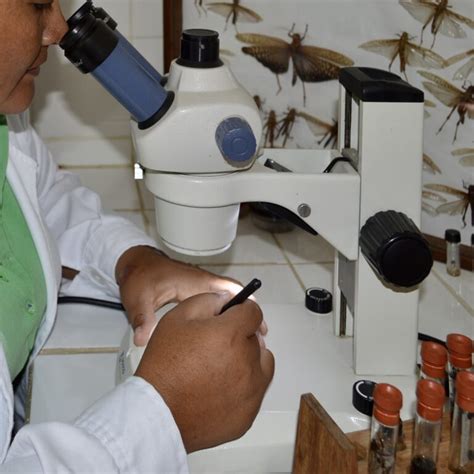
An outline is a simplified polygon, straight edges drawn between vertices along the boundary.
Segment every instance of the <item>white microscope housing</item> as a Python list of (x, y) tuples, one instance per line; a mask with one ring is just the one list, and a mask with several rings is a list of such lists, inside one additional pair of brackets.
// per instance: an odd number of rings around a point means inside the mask
[[(423, 93), (391, 73), (368, 68), (346, 68), (341, 71), (340, 80), (338, 150), (260, 150), (262, 125), (258, 110), (251, 97), (239, 85), (226, 66), (214, 54), (207, 54), (206, 48), (216, 48), (200, 30), (183, 33), (182, 56), (172, 64), (166, 88), (175, 95), (173, 104), (157, 124), (143, 131), (135, 124), (132, 130), (139, 166), (143, 169), (146, 186), (154, 194), (158, 232), (166, 245), (180, 253), (208, 255), (225, 251), (235, 238), (240, 202), (265, 202), (278, 212), (283, 212), (296, 223), (314, 234), (318, 233), (336, 248), (334, 289), (334, 329), (336, 336), (354, 336), (354, 369), (357, 374), (409, 375), (414, 373), (416, 365), (418, 311), (418, 284), (429, 274), (432, 264), (431, 253), (419, 230), (421, 210), (423, 124)], [(268, 157), (291, 172), (280, 172), (265, 165)]]
[[(218, 34), (207, 30), (188, 30), (183, 33), (183, 49), (188, 48), (171, 66), (166, 88), (174, 93), (174, 103), (156, 126), (142, 131), (135, 123), (132, 134), (139, 164), (146, 170), (145, 179), (147, 187), (154, 195), (158, 231), (164, 243), (177, 252), (193, 255), (210, 255), (223, 252), (229, 248), (236, 234), (240, 202), (225, 205), (218, 203), (214, 206), (201, 207), (192, 203), (193, 197), (189, 190), (174, 181), (175, 176), (182, 176), (189, 180), (205, 177), (218, 179), (221, 175), (249, 169), (256, 159), (262, 132), (262, 123), (258, 109), (253, 99), (239, 84), (227, 66), (218, 59)], [(207, 56), (202, 53), (207, 50), (213, 50)], [(167, 183), (171, 186), (170, 195), (167, 191)], [(186, 205), (181, 201), (185, 194)], [(195, 51), (196, 47), (196, 57), (191, 58)]]

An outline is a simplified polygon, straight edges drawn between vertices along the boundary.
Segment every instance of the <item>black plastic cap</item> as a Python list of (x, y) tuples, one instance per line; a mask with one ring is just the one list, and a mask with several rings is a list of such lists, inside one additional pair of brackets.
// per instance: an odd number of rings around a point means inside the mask
[(321, 314), (326, 314), (332, 311), (332, 294), (328, 291), (322, 288), (313, 287), (306, 290), (305, 303), (306, 308), (313, 312)]
[(341, 69), (339, 78), (340, 82), (351, 95), (353, 98), (361, 100), (364, 102), (386, 102), (409, 103), (419, 103), (424, 102), (424, 93), (403, 80), (397, 75), (387, 71), (372, 68), (362, 67), (349, 67)]
[(204, 29), (190, 29), (183, 31), (181, 39), (181, 54), (177, 61), (177, 63), (183, 66), (195, 68), (213, 68), (222, 66), (223, 64), (219, 57), (219, 35), (216, 31)]
[(360, 380), (355, 382), (352, 389), (352, 403), (354, 407), (361, 413), (370, 417), (372, 416), (373, 408), (373, 394), (376, 384), (375, 382), (368, 380)]
[(383, 280), (400, 287), (409, 288), (419, 284), (429, 275), (433, 264), (433, 258), (427, 242), (412, 220), (402, 213), (391, 210), (379, 212), (367, 220), (360, 233), (360, 241), (361, 251), (374, 269)]
[(459, 231), (455, 229), (447, 229), (445, 232), (445, 239), (447, 242), (454, 243), (460, 243), (461, 241), (461, 235)]

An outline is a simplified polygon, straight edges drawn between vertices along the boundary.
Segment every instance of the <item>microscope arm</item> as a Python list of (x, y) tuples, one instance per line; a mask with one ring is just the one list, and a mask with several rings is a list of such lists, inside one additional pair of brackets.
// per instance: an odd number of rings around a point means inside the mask
[[(267, 202), (284, 207), (298, 216), (350, 260), (356, 260), (358, 256), (360, 177), (349, 163), (339, 163), (333, 173), (307, 172), (280, 173), (263, 166), (265, 155), (248, 171), (205, 176), (159, 173), (149, 170), (145, 170), (145, 182), (147, 187), (156, 196), (154, 205), (159, 206), (162, 201), (189, 208), (223, 208), (237, 205), (243, 202)], [(307, 161), (308, 152), (304, 150), (287, 150), (287, 162), (295, 163), (294, 170), (298, 170), (298, 161)], [(313, 162), (318, 162), (318, 155), (326, 152), (312, 151)], [(183, 190), (177, 194), (176, 189)]]

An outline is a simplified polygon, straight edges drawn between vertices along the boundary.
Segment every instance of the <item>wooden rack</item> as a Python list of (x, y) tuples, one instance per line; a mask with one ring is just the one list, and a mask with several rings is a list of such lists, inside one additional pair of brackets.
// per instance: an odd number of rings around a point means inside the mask
[[(305, 394), (301, 398), (298, 420), (297, 434), (294, 454), (293, 469), (293, 474), (350, 474), (367, 473), (367, 459), (370, 434), (370, 430), (366, 430), (344, 434), (312, 394)], [(403, 425), (404, 440), (405, 448), (397, 452), (396, 469), (397, 474), (408, 474), (412, 452), (413, 428), (413, 421), (405, 421)], [(437, 466), (437, 474), (444, 474), (451, 473), (448, 468), (448, 462), (450, 435), (449, 413), (443, 418), (443, 426)]]

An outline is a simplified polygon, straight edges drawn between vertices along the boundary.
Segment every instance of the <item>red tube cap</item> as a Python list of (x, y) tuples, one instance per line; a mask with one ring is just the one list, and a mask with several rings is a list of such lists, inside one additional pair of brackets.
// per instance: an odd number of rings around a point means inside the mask
[(445, 376), (446, 366), (448, 355), (446, 348), (437, 343), (428, 341), (423, 341), (421, 348), (422, 371), (430, 377), (443, 379)]
[(424, 379), (419, 381), (417, 385), (417, 413), (423, 418), (430, 421), (438, 421), (442, 418), (445, 399), (445, 391), (443, 386), (436, 382)]
[(388, 426), (396, 426), (399, 424), (400, 416), (400, 411), (403, 401), (403, 396), (399, 389), (398, 389), (392, 385), (383, 383), (377, 383), (375, 387), (373, 396), (374, 400), (374, 409), (373, 414), (376, 419), (381, 423)]
[(456, 377), (456, 402), (461, 409), (465, 411), (470, 413), (474, 413), (474, 374), (469, 372), (459, 372)]
[(467, 369), (472, 366), (472, 340), (468, 337), (464, 335), (460, 334), (449, 334), (447, 337), (447, 345), (449, 354), (449, 358), (450, 362), (454, 367)]

